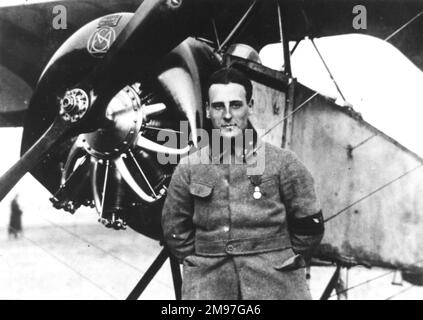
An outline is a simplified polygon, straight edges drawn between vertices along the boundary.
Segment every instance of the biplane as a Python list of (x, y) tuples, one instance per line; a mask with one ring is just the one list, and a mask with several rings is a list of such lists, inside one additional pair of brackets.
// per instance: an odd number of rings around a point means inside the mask
[[(326, 234), (312, 261), (315, 265), (336, 264), (337, 269), (322, 297), (327, 298), (338, 282), (340, 269), (357, 265), (378, 266), (402, 271), (405, 278), (414, 284), (422, 285), (423, 248), (419, 239), (423, 238), (422, 218), (423, 198), (418, 196), (423, 187), (423, 159), (368, 123), (350, 105), (342, 106), (296, 81), (291, 70), (290, 56), (300, 41), (334, 35), (357, 33), (369, 35), (388, 41), (397, 48), (419, 68), (423, 69), (423, 5), (422, 1), (290, 0), (83, 0), (77, 1), (65, 0), (0, 8), (0, 68), (9, 81), (10, 94), (0, 110), (0, 125), (5, 126), (24, 126), (21, 159), (0, 178), (0, 199), (4, 198), (23, 175), (29, 172), (51, 192), (53, 207), (73, 213), (82, 206), (91, 206), (97, 211), (101, 224), (114, 229), (131, 228), (160, 242), (161, 237), (160, 214), (174, 165), (158, 163), (157, 154), (181, 157), (197, 147), (196, 131), (208, 125), (203, 113), (204, 99), (203, 85), (210, 74), (222, 65), (231, 65), (245, 72), (254, 82), (256, 104), (259, 108), (252, 120), (254, 126), (265, 130), (267, 140), (297, 153), (315, 176), (326, 222)], [(283, 46), (284, 64), (282, 70), (272, 70), (262, 65), (257, 54), (265, 45), (278, 42)], [(354, 6), (365, 6), (368, 13), (366, 28), (353, 28)], [(58, 4), (67, 10), (66, 28), (55, 28), (53, 10)], [(161, 131), (191, 137), (172, 147), (159, 137)], [(156, 261), (155, 269), (168, 257), (165, 250)], [(178, 265), (174, 260), (173, 269), (177, 274)], [(180, 284), (180, 277), (175, 276), (175, 285)], [(180, 126), (180, 121), (188, 121), (185, 127)]]

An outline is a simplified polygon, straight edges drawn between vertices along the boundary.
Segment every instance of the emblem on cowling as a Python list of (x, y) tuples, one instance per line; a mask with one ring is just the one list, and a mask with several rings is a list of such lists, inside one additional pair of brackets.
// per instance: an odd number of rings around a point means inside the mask
[(116, 33), (114, 29), (110, 27), (105, 26), (98, 29), (91, 35), (87, 43), (87, 49), (90, 54), (95, 57), (103, 57), (108, 51), (116, 38)]

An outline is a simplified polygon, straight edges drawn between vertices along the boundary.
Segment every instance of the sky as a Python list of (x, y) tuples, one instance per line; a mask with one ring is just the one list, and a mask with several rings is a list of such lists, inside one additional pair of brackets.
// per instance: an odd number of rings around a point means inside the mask
[[(356, 34), (327, 37), (314, 40), (347, 101), (353, 105), (354, 110), (360, 112), (365, 120), (380, 130), (389, 135), (411, 150), (423, 156), (423, 144), (421, 140), (423, 132), (423, 73), (405, 56), (393, 46), (386, 42), (374, 37)], [(325, 95), (338, 98), (337, 102), (342, 104), (342, 100), (317, 53), (309, 40), (303, 40), (297, 48), (291, 59), (293, 75), (303, 84)], [(283, 63), (283, 51), (280, 44), (274, 44), (263, 48), (260, 54), (264, 64), (278, 70)]]

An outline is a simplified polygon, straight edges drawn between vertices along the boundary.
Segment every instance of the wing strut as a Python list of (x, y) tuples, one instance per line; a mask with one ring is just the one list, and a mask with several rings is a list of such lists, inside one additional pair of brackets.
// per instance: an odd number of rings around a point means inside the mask
[(333, 75), (330, 70), (323, 57), (317, 47), (313, 39), (310, 39), (311, 42), (321, 60), (329, 75), (337, 90), (345, 103), (347, 102), (347, 101), (336, 81), (333, 76)]
[(255, 6), (257, 2), (257, 0), (254, 0), (250, 6), (246, 11), (239, 21), (232, 30), (223, 42), (218, 48), (217, 52), (220, 52), (225, 46), (233, 37), (240, 28), (244, 23), (252, 11)]
[[(283, 17), (283, 13), (281, 9), (280, 3), (277, 1), (278, 23), (279, 26), (280, 40), (283, 49), (284, 57), (284, 63), (283, 67), (284, 71), (287, 75), (291, 77), (292, 73), (291, 64), (290, 58), (291, 54), (289, 50), (289, 41), (287, 35), (286, 25), (285, 20)], [(298, 41), (293, 50), (295, 50), (295, 49), (299, 42)]]

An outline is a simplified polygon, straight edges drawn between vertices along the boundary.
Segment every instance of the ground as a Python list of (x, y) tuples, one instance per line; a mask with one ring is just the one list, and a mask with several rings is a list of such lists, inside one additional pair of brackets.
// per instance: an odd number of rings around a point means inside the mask
[[(7, 228), (2, 224), (0, 228), (0, 299), (125, 299), (161, 250), (159, 243), (136, 233), (132, 230), (120, 231), (109, 230), (96, 222), (95, 212), (83, 212), (74, 216), (57, 210), (46, 210), (44, 213), (36, 212), (31, 218), (31, 225), (24, 228), (23, 237), (17, 240), (7, 238)], [(350, 287), (381, 275), (379, 279), (353, 289), (348, 292), (350, 299), (385, 299), (400, 293), (395, 299), (423, 299), (423, 288), (419, 287), (409, 289), (410, 285), (404, 281), (402, 286), (391, 285), (394, 275), (391, 271), (376, 268), (369, 270), (357, 266), (349, 272), (349, 283)], [(140, 298), (142, 299), (174, 299), (169, 262), (166, 263)], [(333, 272), (333, 267), (312, 268), (311, 291), (314, 299), (318, 299), (323, 291)]]

